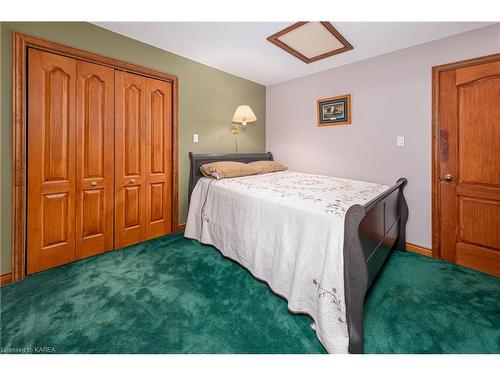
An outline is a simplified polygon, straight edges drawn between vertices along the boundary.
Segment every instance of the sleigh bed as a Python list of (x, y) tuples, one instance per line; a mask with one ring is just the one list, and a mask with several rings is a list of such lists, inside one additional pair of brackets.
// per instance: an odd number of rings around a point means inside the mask
[[(228, 154), (189, 154), (190, 162), (189, 196), (190, 210), (185, 236), (215, 246), (224, 254), (248, 268), (254, 276), (267, 282), (272, 290), (286, 298), (291, 311), (308, 313), (315, 320), (318, 337), (330, 352), (363, 353), (363, 313), (365, 296), (392, 249), (405, 250), (405, 229), (408, 216), (408, 209), (403, 192), (407, 180), (401, 177), (392, 187), (324, 176), (302, 174), (294, 172), (277, 172), (269, 174), (222, 180), (204, 178), (200, 171), (201, 165), (217, 161), (234, 161), (246, 163), (264, 160), (273, 160), (273, 154), (269, 153)], [(315, 287), (317, 296), (329, 298), (328, 309), (341, 311), (336, 318), (318, 321), (325, 302), (314, 302), (303, 290)], [(351, 198), (354, 203), (361, 195), (353, 194), (346, 202), (342, 202), (341, 195), (329, 186), (338, 186), (343, 189), (356, 188), (371, 194), (363, 204), (349, 204)], [(322, 332), (327, 332), (329, 323), (345, 327), (345, 342), (329, 344)], [(332, 277), (343, 274), (342, 282), (334, 286), (322, 285), (324, 279), (311, 276), (320, 268), (324, 269), (323, 273)], [(308, 271), (308, 262), (317, 262), (309, 278), (310, 284), (293, 288)], [(301, 247), (306, 246), (325, 235), (324, 244), (330, 244), (305, 251)], [(338, 242), (341, 250), (329, 258), (327, 246), (333, 246)], [(292, 182), (295, 189), (291, 193), (282, 187)], [(338, 205), (326, 202), (329, 196), (336, 196)], [(288, 255), (291, 251), (287, 247), (295, 247), (297, 255), (295, 259)], [(266, 253), (258, 252), (261, 247), (267, 247)], [(296, 272), (293, 278), (283, 272)], [(285, 243), (288, 237), (292, 238), (295, 243)], [(319, 192), (315, 195), (308, 192), (315, 189)], [(334, 236), (339, 230), (343, 236)], [(341, 270), (334, 268), (340, 263)], [(307, 299), (309, 304), (300, 302)], [(273, 272), (281, 276), (275, 278)]]

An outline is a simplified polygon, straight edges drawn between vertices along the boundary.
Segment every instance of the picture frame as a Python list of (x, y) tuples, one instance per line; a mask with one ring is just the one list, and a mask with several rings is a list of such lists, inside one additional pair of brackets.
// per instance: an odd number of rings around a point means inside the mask
[(351, 97), (350, 93), (345, 95), (337, 96), (317, 100), (317, 127), (340, 125), (351, 125)]

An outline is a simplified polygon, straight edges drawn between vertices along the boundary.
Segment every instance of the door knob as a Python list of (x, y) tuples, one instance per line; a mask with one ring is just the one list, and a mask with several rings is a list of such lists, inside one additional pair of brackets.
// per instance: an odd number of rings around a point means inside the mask
[(453, 180), (453, 176), (450, 174), (446, 174), (443, 178), (443, 180), (447, 182), (451, 182)]
[(95, 181), (93, 181), (89, 184), (93, 187), (97, 186), (97, 182)]
[(129, 184), (133, 184), (137, 181), (135, 179), (131, 179), (129, 182)]

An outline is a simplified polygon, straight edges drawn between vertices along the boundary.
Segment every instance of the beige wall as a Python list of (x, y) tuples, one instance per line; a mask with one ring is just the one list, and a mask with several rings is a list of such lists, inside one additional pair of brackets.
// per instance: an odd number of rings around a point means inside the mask
[[(0, 43), (1, 57), (1, 75), (0, 79), (1, 105), (0, 151), (1, 155), (0, 212), (0, 272), (4, 273), (10, 271), (11, 245), (11, 215), (12, 153), (11, 142), (12, 136), (11, 105), (12, 101), (11, 66), (12, 32), (17, 31), (88, 51), (173, 74), (179, 76), (179, 152), (180, 162), (179, 185), (179, 222), (183, 224), (187, 215), (188, 152), (234, 152), (234, 138), (230, 131), (232, 116), (237, 105), (242, 104), (250, 104), (259, 121), (250, 124), (239, 136), (239, 152), (258, 152), (265, 151), (265, 87), (220, 71), (87, 23), (3, 23), (1, 25)], [(201, 142), (195, 144), (191, 143), (192, 133), (199, 133)]]
[[(267, 149), (273, 152), (277, 160), (289, 165), (290, 169), (349, 178), (392, 184), (401, 176), (406, 176), (409, 182), (406, 191), (410, 214), (408, 225), (407, 241), (431, 248), (431, 72), (432, 66), (500, 52), (500, 23), (491, 26), (369, 59), (305, 77), (267, 87)], [(316, 123), (316, 99), (352, 93), (352, 126), (336, 126), (317, 128)], [(396, 136), (406, 136), (406, 147), (396, 147)]]

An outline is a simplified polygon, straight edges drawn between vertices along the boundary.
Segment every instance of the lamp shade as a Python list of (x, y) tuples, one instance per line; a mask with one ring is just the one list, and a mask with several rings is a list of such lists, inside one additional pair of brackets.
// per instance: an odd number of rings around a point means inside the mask
[(241, 105), (239, 106), (238, 106), (233, 116), (233, 122), (242, 123), (242, 125), (246, 125), (247, 122), (252, 122), (257, 120), (257, 119), (250, 106), (246, 105)]

